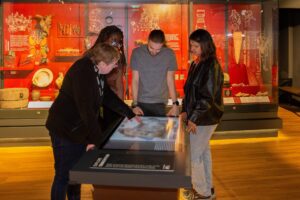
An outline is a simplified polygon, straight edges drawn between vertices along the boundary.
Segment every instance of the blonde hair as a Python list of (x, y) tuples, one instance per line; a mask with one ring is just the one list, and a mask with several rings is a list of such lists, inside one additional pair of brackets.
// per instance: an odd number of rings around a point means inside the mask
[(102, 61), (107, 64), (111, 64), (112, 62), (117, 61), (120, 59), (120, 54), (118, 50), (114, 47), (108, 44), (103, 43), (100, 43), (96, 44), (90, 49), (85, 52), (84, 56), (86, 56), (90, 58), (95, 64), (99, 64)]

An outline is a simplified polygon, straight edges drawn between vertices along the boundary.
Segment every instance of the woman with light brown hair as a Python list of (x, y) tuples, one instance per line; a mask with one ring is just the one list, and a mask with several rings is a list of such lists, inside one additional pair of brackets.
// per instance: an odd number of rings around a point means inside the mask
[(55, 177), (52, 185), (51, 196), (51, 200), (65, 200), (67, 194), (69, 200), (76, 200), (80, 199), (80, 184), (69, 184), (69, 171), (75, 164), (85, 151), (91, 150), (97, 146), (101, 147), (108, 137), (103, 130), (102, 119), (100, 115), (100, 106), (104, 105), (108, 107), (121, 115), (130, 119), (136, 116), (131, 109), (107, 86), (105, 77), (111, 70), (115, 68), (120, 56), (118, 50), (108, 44), (98, 43), (86, 52), (83, 57), (75, 62), (66, 73), (63, 83), (58, 96), (50, 108), (46, 126), (49, 131), (51, 139), (55, 163)]

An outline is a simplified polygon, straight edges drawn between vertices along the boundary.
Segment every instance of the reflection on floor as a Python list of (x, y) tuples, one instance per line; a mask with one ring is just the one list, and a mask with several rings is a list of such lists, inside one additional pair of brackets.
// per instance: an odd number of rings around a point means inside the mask
[[(300, 199), (300, 119), (295, 113), (279, 108), (279, 115), (283, 120), (283, 128), (280, 132), (278, 138), (261, 138), (243, 139), (215, 140), (211, 141), (213, 161), (213, 178), (218, 200), (265, 200)], [(50, 190), (53, 174), (53, 159), (52, 152), (50, 147), (0, 147), (0, 198), (4, 200), (14, 200), (18, 199), (27, 200), (45, 200), (49, 199)], [(83, 185), (82, 196), (82, 200), (92, 200), (91, 185)]]

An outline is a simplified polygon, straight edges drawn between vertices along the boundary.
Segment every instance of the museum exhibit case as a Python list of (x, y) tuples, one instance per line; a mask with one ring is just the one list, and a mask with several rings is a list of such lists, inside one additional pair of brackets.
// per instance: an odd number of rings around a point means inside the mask
[(127, 119), (119, 120), (106, 130), (111, 134), (106, 143), (100, 148), (86, 153), (74, 167), (70, 172), (70, 181), (78, 183), (88, 183), (94, 185), (94, 199), (109, 199), (113, 200), (118, 199), (139, 199), (143, 196), (143, 199), (178, 199), (179, 192), (178, 188), (191, 188), (190, 168), (189, 147), (189, 142), (188, 137), (184, 132), (181, 122), (178, 118), (156, 117), (141, 117), (141, 123)]
[(126, 72), (123, 78), (125, 98), (130, 102), (131, 96), (131, 80), (130, 57), (133, 49), (147, 43), (147, 37), (149, 32), (154, 29), (162, 29), (165, 33), (168, 47), (173, 49), (177, 58), (178, 69), (175, 74), (175, 83), (179, 101), (183, 96), (183, 88), (187, 75), (189, 65), (193, 59), (189, 52), (188, 35), (197, 28), (207, 29), (212, 35), (217, 49), (217, 55), (224, 72), (225, 82), (223, 92), (225, 108), (225, 113), (217, 131), (226, 137), (234, 136), (243, 130), (258, 136), (277, 135), (277, 130), (283, 125), (277, 115), (278, 103), (277, 99), (278, 65), (277, 61), (278, 57), (278, 2), (274, 0), (163, 0), (118, 0), (114, 1), (70, 0), (50, 0), (46, 1), (38, 0), (2, 0), (0, 6), (1, 21), (0, 26), (0, 73), (1, 77), (0, 86), (0, 138), (15, 137), (42, 138), (48, 135), (44, 125), (48, 110), (58, 94), (65, 74), (73, 62), (77, 60), (95, 41), (101, 29), (109, 25), (115, 25), (123, 31), (124, 37), (124, 46), (127, 62)]

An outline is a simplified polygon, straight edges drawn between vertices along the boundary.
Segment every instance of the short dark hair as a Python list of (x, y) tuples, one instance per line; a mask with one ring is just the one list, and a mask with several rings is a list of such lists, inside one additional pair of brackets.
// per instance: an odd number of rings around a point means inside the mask
[(200, 44), (202, 53), (201, 54), (201, 60), (204, 61), (210, 58), (216, 58), (216, 48), (212, 38), (209, 32), (203, 29), (198, 29), (191, 33), (191, 34), (188, 39), (196, 42)]
[(155, 29), (157, 30), (152, 30), (149, 35), (148, 38), (148, 40), (152, 40), (150, 41), (157, 43), (165, 44), (166, 41), (165, 38), (164, 32), (161, 30)]

